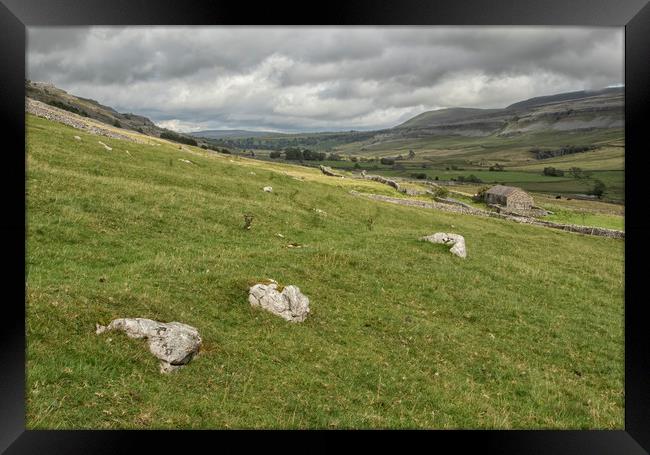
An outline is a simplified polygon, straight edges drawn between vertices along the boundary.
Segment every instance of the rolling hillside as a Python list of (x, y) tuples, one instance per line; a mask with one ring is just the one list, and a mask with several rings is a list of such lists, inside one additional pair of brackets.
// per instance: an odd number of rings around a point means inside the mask
[[(419, 160), (435, 165), (461, 164), (468, 167), (485, 168), (496, 163), (511, 167), (534, 166), (545, 162), (536, 159), (533, 150), (542, 149), (554, 150), (566, 146), (594, 146), (594, 152), (617, 152), (621, 162), (624, 156), (623, 139), (623, 87), (588, 92), (581, 91), (534, 98), (513, 104), (503, 109), (451, 108), (425, 112), (397, 126), (384, 130), (289, 134), (240, 130), (210, 130), (193, 133), (200, 144), (246, 150), (281, 150), (287, 147), (303, 147), (368, 158), (397, 156), (413, 150)], [(158, 137), (167, 130), (157, 127), (150, 119), (134, 114), (125, 114), (91, 100), (77, 97), (48, 84), (26, 81), (26, 96), (108, 124)], [(592, 169), (598, 155), (583, 154)], [(606, 166), (598, 170), (623, 170), (620, 166), (614, 169)]]
[[(316, 169), (225, 155), (146, 136), (139, 143), (100, 136), (27, 115), (27, 385), (27, 429), (134, 428), (449, 428), (623, 429), (624, 424), (623, 241), (564, 232), (505, 221), (388, 204), (356, 197), (349, 190), (382, 194), (393, 190), (376, 182), (326, 177)], [(188, 366), (171, 375), (162, 375), (143, 342), (120, 335), (96, 336), (95, 325), (120, 317), (140, 317), (188, 323), (198, 329), (204, 341), (201, 353)], [(311, 316), (302, 324), (292, 324), (248, 305), (247, 292), (250, 283), (268, 278), (296, 285), (310, 298)], [(467, 241), (468, 257), (463, 260), (450, 254), (447, 247), (417, 240), (436, 231), (461, 233)], [(244, 229), (244, 214), (254, 217), (251, 230)]]
[(209, 130), (197, 131), (190, 134), (195, 137), (211, 139), (234, 138), (248, 137), (252, 138), (257, 137), (263, 137), (280, 134), (281, 133), (277, 133), (265, 131), (257, 131), (239, 130), (236, 129), (232, 130)]
[[(528, 152), (528, 148), (547, 145), (549, 141), (561, 144), (566, 143), (589, 142), (589, 135), (615, 136), (622, 139), (624, 88), (611, 88), (592, 92), (575, 92), (534, 98), (517, 103), (502, 109), (451, 108), (425, 112), (393, 128), (377, 131), (338, 133), (327, 133), (255, 136), (247, 138), (230, 138), (228, 145), (235, 146), (239, 144), (254, 149), (279, 149), (289, 146), (304, 146), (318, 150), (325, 149), (363, 156), (381, 155), (411, 149), (433, 155), (451, 145), (466, 152), (475, 144), (485, 142), (508, 147), (514, 144)], [(527, 155), (518, 153), (522, 158)]]

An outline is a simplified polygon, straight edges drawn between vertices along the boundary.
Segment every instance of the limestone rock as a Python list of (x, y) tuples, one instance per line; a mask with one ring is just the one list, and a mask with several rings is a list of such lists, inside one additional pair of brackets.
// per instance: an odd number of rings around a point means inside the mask
[(76, 135), (74, 135), (74, 139), (80, 141), (81, 141), (81, 137)]
[(271, 186), (267, 186), (263, 188), (263, 191), (266, 192), (272, 192), (273, 190)]
[(96, 325), (96, 333), (100, 334), (109, 331), (124, 331), (130, 338), (147, 339), (150, 352), (160, 360), (160, 373), (166, 373), (177, 369), (188, 363), (198, 353), (202, 340), (196, 328), (177, 322), (164, 323), (142, 318), (123, 318), (114, 320), (107, 326)]
[(269, 284), (256, 284), (249, 289), (249, 301), (252, 306), (258, 306), (291, 322), (301, 322), (305, 320), (309, 312), (309, 300), (305, 295), (301, 293), (298, 287), (291, 285), (285, 287), (279, 293), (277, 283), (273, 282)]
[(439, 243), (443, 244), (452, 245), (450, 252), (462, 258), (466, 258), (467, 255), (464, 237), (458, 234), (448, 233), (435, 233), (435, 234), (428, 236), (423, 237), (420, 239), (434, 243)]

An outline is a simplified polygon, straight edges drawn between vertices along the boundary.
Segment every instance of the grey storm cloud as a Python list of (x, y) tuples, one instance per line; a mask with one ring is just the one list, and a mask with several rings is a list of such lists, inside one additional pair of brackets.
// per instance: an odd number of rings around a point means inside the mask
[(426, 110), (448, 107), (501, 107), (530, 97), (583, 89), (596, 89), (623, 83), (623, 28), (545, 27), (237, 27), (28, 27), (27, 67), (29, 80), (51, 82), (73, 94), (94, 99), (119, 110), (144, 114), (161, 125), (181, 131), (218, 128), (267, 129), (285, 131), (370, 129), (390, 127)]

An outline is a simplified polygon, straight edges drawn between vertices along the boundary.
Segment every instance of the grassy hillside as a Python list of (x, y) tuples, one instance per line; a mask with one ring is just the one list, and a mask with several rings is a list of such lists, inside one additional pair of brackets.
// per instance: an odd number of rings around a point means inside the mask
[[(390, 188), (370, 182), (323, 177), (318, 170), (214, 154), (161, 141), (161, 146), (141, 145), (92, 135), (28, 115), (27, 128), (27, 428), (623, 428), (623, 242), (502, 221), (386, 204), (351, 196), (349, 190), (385, 192)], [(187, 367), (172, 375), (159, 375), (156, 361), (142, 342), (119, 334), (96, 336), (93, 328), (121, 316), (183, 322), (197, 327), (205, 342), (201, 353)], [(299, 287), (311, 300), (311, 316), (296, 326), (247, 304), (248, 283), (269, 277)], [(465, 235), (469, 255), (465, 261), (449, 254), (447, 247), (418, 241), (419, 236), (447, 230)], [(243, 230), (243, 214), (254, 215), (252, 230)], [(287, 248), (289, 241), (305, 247)], [(106, 151), (98, 139), (114, 148)], [(261, 191), (270, 184), (273, 193)]]

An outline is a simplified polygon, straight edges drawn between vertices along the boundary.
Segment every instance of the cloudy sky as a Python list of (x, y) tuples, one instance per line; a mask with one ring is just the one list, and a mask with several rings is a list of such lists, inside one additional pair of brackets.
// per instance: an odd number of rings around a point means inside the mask
[(241, 129), (284, 131), (364, 130), (390, 127), (424, 111), (448, 107), (499, 108), (530, 97), (584, 89), (596, 89), (623, 84), (623, 28), (514, 27), (292, 27), (60, 27), (54, 28), (28, 27), (27, 71), (29, 80), (51, 82), (72, 94), (91, 98), (122, 111), (145, 115), (161, 126), (185, 132), (207, 129)]

